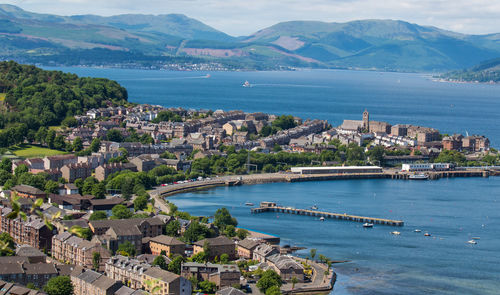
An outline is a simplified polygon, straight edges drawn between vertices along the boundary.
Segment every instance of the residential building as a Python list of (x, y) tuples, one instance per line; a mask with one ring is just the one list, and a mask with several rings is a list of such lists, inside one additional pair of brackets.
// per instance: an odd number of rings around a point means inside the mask
[(268, 257), (267, 262), (280, 276), (283, 281), (290, 281), (294, 278), (298, 278), (298, 282), (304, 282), (304, 267), (294, 259), (288, 256), (277, 254)]
[(77, 156), (70, 154), (66, 155), (63, 155), (51, 156), (43, 158), (44, 163), (44, 167), (46, 170), (51, 169), (60, 169), (65, 165), (71, 164), (75, 164), (79, 161), (78, 160)]
[[(153, 267), (144, 272), (143, 277), (143, 288), (149, 292), (159, 287), (157, 294), (167, 295), (191, 295), (192, 289), (191, 282), (183, 277), (167, 271), (161, 269), (157, 267)], [(146, 281), (152, 284), (145, 284)]]
[(11, 188), (11, 191), (17, 194), (19, 197), (23, 198), (36, 199), (40, 198), (45, 199), (47, 195), (45, 192), (35, 187), (27, 185), (21, 184), (22, 185), (17, 185)]
[(184, 253), (186, 246), (184, 242), (182, 242), (174, 237), (164, 235), (160, 235), (150, 239), (149, 244), (150, 250), (153, 255), (160, 255), (165, 250), (165, 255), (169, 256), (174, 255), (180, 255), (184, 256)]
[(90, 212), (100, 211), (104, 211), (109, 215), (107, 216), (111, 215), (111, 211), (113, 207), (119, 204), (123, 204), (132, 210), (133, 210), (133, 203), (129, 202), (124, 202), (126, 201), (122, 198), (118, 197), (111, 197), (113, 198), (105, 199), (91, 199), (90, 202)]
[(252, 259), (253, 257), (253, 252), (257, 247), (260, 243), (261, 242), (251, 239), (248, 239), (248, 238), (238, 242), (237, 247), (237, 251), (238, 257), (246, 259)]
[(27, 245), (20, 245), (16, 250), (16, 255), (20, 257), (25, 257), (28, 259), (29, 263), (46, 263), (47, 257), (48, 256), (39, 250), (31, 246)]
[[(20, 261), (16, 262), (9, 258), (11, 257), (0, 257), (0, 280), (5, 281), (13, 282), (25, 285), (31, 282), (37, 287), (41, 288), (52, 278), (61, 275), (65, 275), (64, 270), (60, 269), (57, 265), (50, 263), (36, 263), (22, 262)], [(1, 289), (0, 294), (6, 294)], [(11, 294), (19, 294), (17, 293), (8, 293)]]
[(240, 290), (233, 287), (224, 287), (226, 288), (222, 288), (214, 293), (217, 295), (245, 295), (246, 293)]
[(67, 181), (71, 183), (72, 183), (77, 179), (85, 179), (92, 175), (92, 167), (87, 163), (72, 163), (74, 164), (70, 164), (64, 165), (61, 169), (62, 177)]
[(88, 268), (93, 268), (93, 257), (94, 253), (100, 253), (100, 268), (104, 268), (104, 264), (109, 258), (111, 256), (109, 251), (100, 244), (95, 242), (91, 242), (72, 235), (67, 232), (63, 232), (52, 237), (52, 254), (53, 258), (66, 263), (82, 266)]
[(12, 210), (9, 208), (1, 208), (1, 231), (9, 233), (13, 238), (16, 243), (29, 245), (37, 249), (51, 249), (51, 242), (54, 231), (48, 228), (43, 220), (37, 216), (29, 215), (26, 221), (18, 217), (14, 219), (5, 218)]
[(193, 248), (193, 254), (195, 255), (201, 252), (204, 252), (204, 245), (207, 244), (209, 251), (209, 257), (212, 261), (216, 256), (219, 257), (223, 254), (227, 254), (230, 260), (236, 259), (236, 247), (235, 243), (231, 240), (224, 236), (219, 236), (215, 238), (209, 238), (198, 241), (194, 243)]
[(280, 252), (277, 248), (267, 244), (260, 244), (254, 249), (253, 254), (253, 260), (260, 262), (267, 262), (267, 260), (270, 256), (275, 255), (280, 253)]
[(95, 271), (89, 270), (78, 272), (74, 271), (71, 275), (71, 280), (73, 284), (74, 290), (74, 295), (112, 295), (121, 288), (123, 284)]
[(108, 164), (104, 164), (99, 166), (95, 169), (95, 178), (101, 181), (105, 180), (110, 174), (118, 172), (125, 170), (129, 170), (135, 172), (137, 172), (137, 168), (134, 164), (128, 163), (112, 163)]
[(107, 276), (117, 281), (120, 281), (124, 284), (134, 289), (139, 289), (143, 286), (143, 282), (142, 278), (145, 271), (152, 267), (150, 264), (128, 257), (118, 255), (110, 258), (106, 261), (105, 266), (105, 271)]
[(46, 293), (42, 292), (43, 291), (33, 290), (28, 288), (21, 285), (14, 284), (14, 283), (1, 280), (0, 281), (0, 290), (1, 290), (0, 294), (26, 295), (46, 295)]
[(83, 196), (77, 193), (78, 194), (65, 195), (61, 195), (51, 194), (49, 197), (49, 202), (52, 204), (56, 204), (60, 209), (71, 210), (88, 210), (91, 206), (91, 201), (96, 197), (89, 195)]
[(442, 142), (444, 151), (445, 150), (460, 150), (462, 149), (462, 145), (463, 137), (461, 134), (455, 134), (451, 136), (447, 136), (443, 137)]
[(72, 183), (68, 183), (64, 184), (61, 184), (59, 188), (59, 195), (72, 195), (80, 193), (78, 187)]
[(196, 277), (200, 281), (206, 280), (212, 282), (216, 284), (218, 288), (240, 284), (240, 278), (241, 274), (239, 268), (233, 264), (229, 265), (206, 263), (187, 262), (182, 264), (181, 271), (181, 276), (188, 279), (192, 277)]
[(129, 161), (137, 167), (137, 171), (142, 172), (147, 172), (153, 169), (156, 165), (155, 160), (152, 156), (153, 155), (141, 155), (137, 157), (136, 157)]

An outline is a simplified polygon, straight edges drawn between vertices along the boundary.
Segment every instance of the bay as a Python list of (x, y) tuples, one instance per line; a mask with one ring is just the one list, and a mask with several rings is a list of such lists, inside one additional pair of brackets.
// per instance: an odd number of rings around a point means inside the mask
[[(438, 128), (442, 133), (480, 134), (489, 137), (493, 146), (500, 144), (500, 85), (443, 83), (433, 81), (427, 76), (420, 74), (391, 73), (338, 70), (307, 70), (291, 72), (186, 72), (93, 68), (66, 68), (49, 68), (75, 73), (82, 76), (101, 77), (115, 80), (128, 89), (130, 102), (154, 104), (170, 107), (174, 107), (233, 110), (238, 109), (249, 112), (262, 112), (278, 114), (290, 114), (307, 119), (325, 119), (335, 126), (340, 125), (344, 119), (361, 119), (364, 109), (369, 110), (371, 120), (386, 121), (392, 124), (404, 123)], [(247, 79), (254, 87), (241, 87)], [(210, 74), (210, 78), (206, 78), (206, 74)]]
[[(374, 180), (357, 180), (293, 183), (281, 183), (219, 188), (206, 191), (182, 194), (167, 198), (183, 210), (195, 215), (212, 216), (218, 208), (225, 207), (239, 220), (239, 226), (280, 236), (283, 244), (317, 248), (318, 255), (323, 254), (334, 260), (348, 260), (352, 262), (333, 265), (339, 276), (333, 294), (498, 294), (500, 287), (498, 276), (500, 268), (500, 177), (489, 178), (460, 178), (432, 181)], [(275, 201), (284, 206), (299, 208), (309, 208), (314, 205), (325, 211), (403, 220), (406, 224), (402, 227), (376, 225), (371, 229), (363, 228), (361, 223), (345, 221), (329, 220), (322, 222), (313, 217), (271, 213), (251, 214), (246, 202), (258, 204), (262, 201)], [(466, 243), (473, 237), (481, 237), (476, 246)], [(307, 256), (310, 250), (302, 250), (297, 255)], [(389, 233), (395, 230), (400, 231), (402, 235), (396, 236)], [(427, 231), (431, 237), (423, 236)], [(420, 228), (420, 234), (413, 231)]]

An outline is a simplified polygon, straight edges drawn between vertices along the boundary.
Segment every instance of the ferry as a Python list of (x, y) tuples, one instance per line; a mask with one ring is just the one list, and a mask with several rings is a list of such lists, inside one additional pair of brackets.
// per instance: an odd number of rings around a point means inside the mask
[(254, 206), (254, 203), (248, 202), (246, 202), (245, 205), (248, 206)]
[(251, 87), (251, 83), (250, 85), (249, 81), (245, 81), (243, 85), (241, 86), (246, 87)]
[(412, 174), (414, 175), (410, 175), (409, 178), (411, 180), (428, 180), (429, 176), (425, 174)]
[(373, 223), (364, 223), (363, 226), (365, 228), (373, 228)]

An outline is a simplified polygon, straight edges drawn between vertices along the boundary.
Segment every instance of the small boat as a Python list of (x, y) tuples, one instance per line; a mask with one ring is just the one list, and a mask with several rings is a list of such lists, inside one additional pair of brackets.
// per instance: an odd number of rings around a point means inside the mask
[(373, 228), (373, 223), (364, 223), (363, 226), (365, 228)]
[(320, 217), (319, 221), (320, 220), (321, 221), (325, 221), (325, 218), (324, 217)]
[(422, 231), (419, 229), (415, 229), (414, 232), (419, 233)]
[(394, 231), (392, 232), (391, 233), (391, 234), (395, 235), (399, 235), (402, 234), (398, 231)]
[(409, 179), (412, 180), (428, 180), (429, 176), (425, 174), (413, 174), (409, 176)]
[(317, 205), (315, 205), (310, 208), (313, 210), (318, 210), (318, 209)]
[(245, 81), (243, 85), (241, 86), (246, 87), (251, 87), (251, 83), (250, 85), (249, 81)]
[(474, 240), (470, 240), (466, 243), (472, 244), (476, 244), (478, 243)]
[(245, 205), (248, 206), (254, 206), (254, 203), (248, 202), (246, 202)]
[(480, 240), (480, 237), (472, 237), (472, 240)]
[(426, 232), (424, 235), (425, 236), (431, 236), (431, 234)]

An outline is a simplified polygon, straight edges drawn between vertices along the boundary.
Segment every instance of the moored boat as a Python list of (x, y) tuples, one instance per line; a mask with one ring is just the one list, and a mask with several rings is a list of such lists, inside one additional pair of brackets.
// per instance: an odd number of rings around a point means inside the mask
[(419, 229), (415, 229), (414, 232), (419, 233), (422, 231)]
[(399, 235), (402, 234), (398, 231), (394, 231), (392, 232), (391, 233), (391, 234), (395, 235)]
[(319, 221), (320, 220), (321, 221), (325, 221), (325, 218), (324, 217), (320, 217)]
[(431, 234), (426, 232), (424, 235), (425, 236), (431, 236)]
[(429, 178), (429, 176), (425, 174), (413, 174), (409, 176), (409, 179), (412, 180), (428, 180)]
[(365, 228), (373, 228), (373, 223), (364, 223), (363, 226)]
[(473, 244), (477, 244), (477, 241), (475, 240), (470, 240), (466, 243)]
[(245, 205), (248, 206), (254, 206), (254, 203), (248, 202), (246, 202)]

